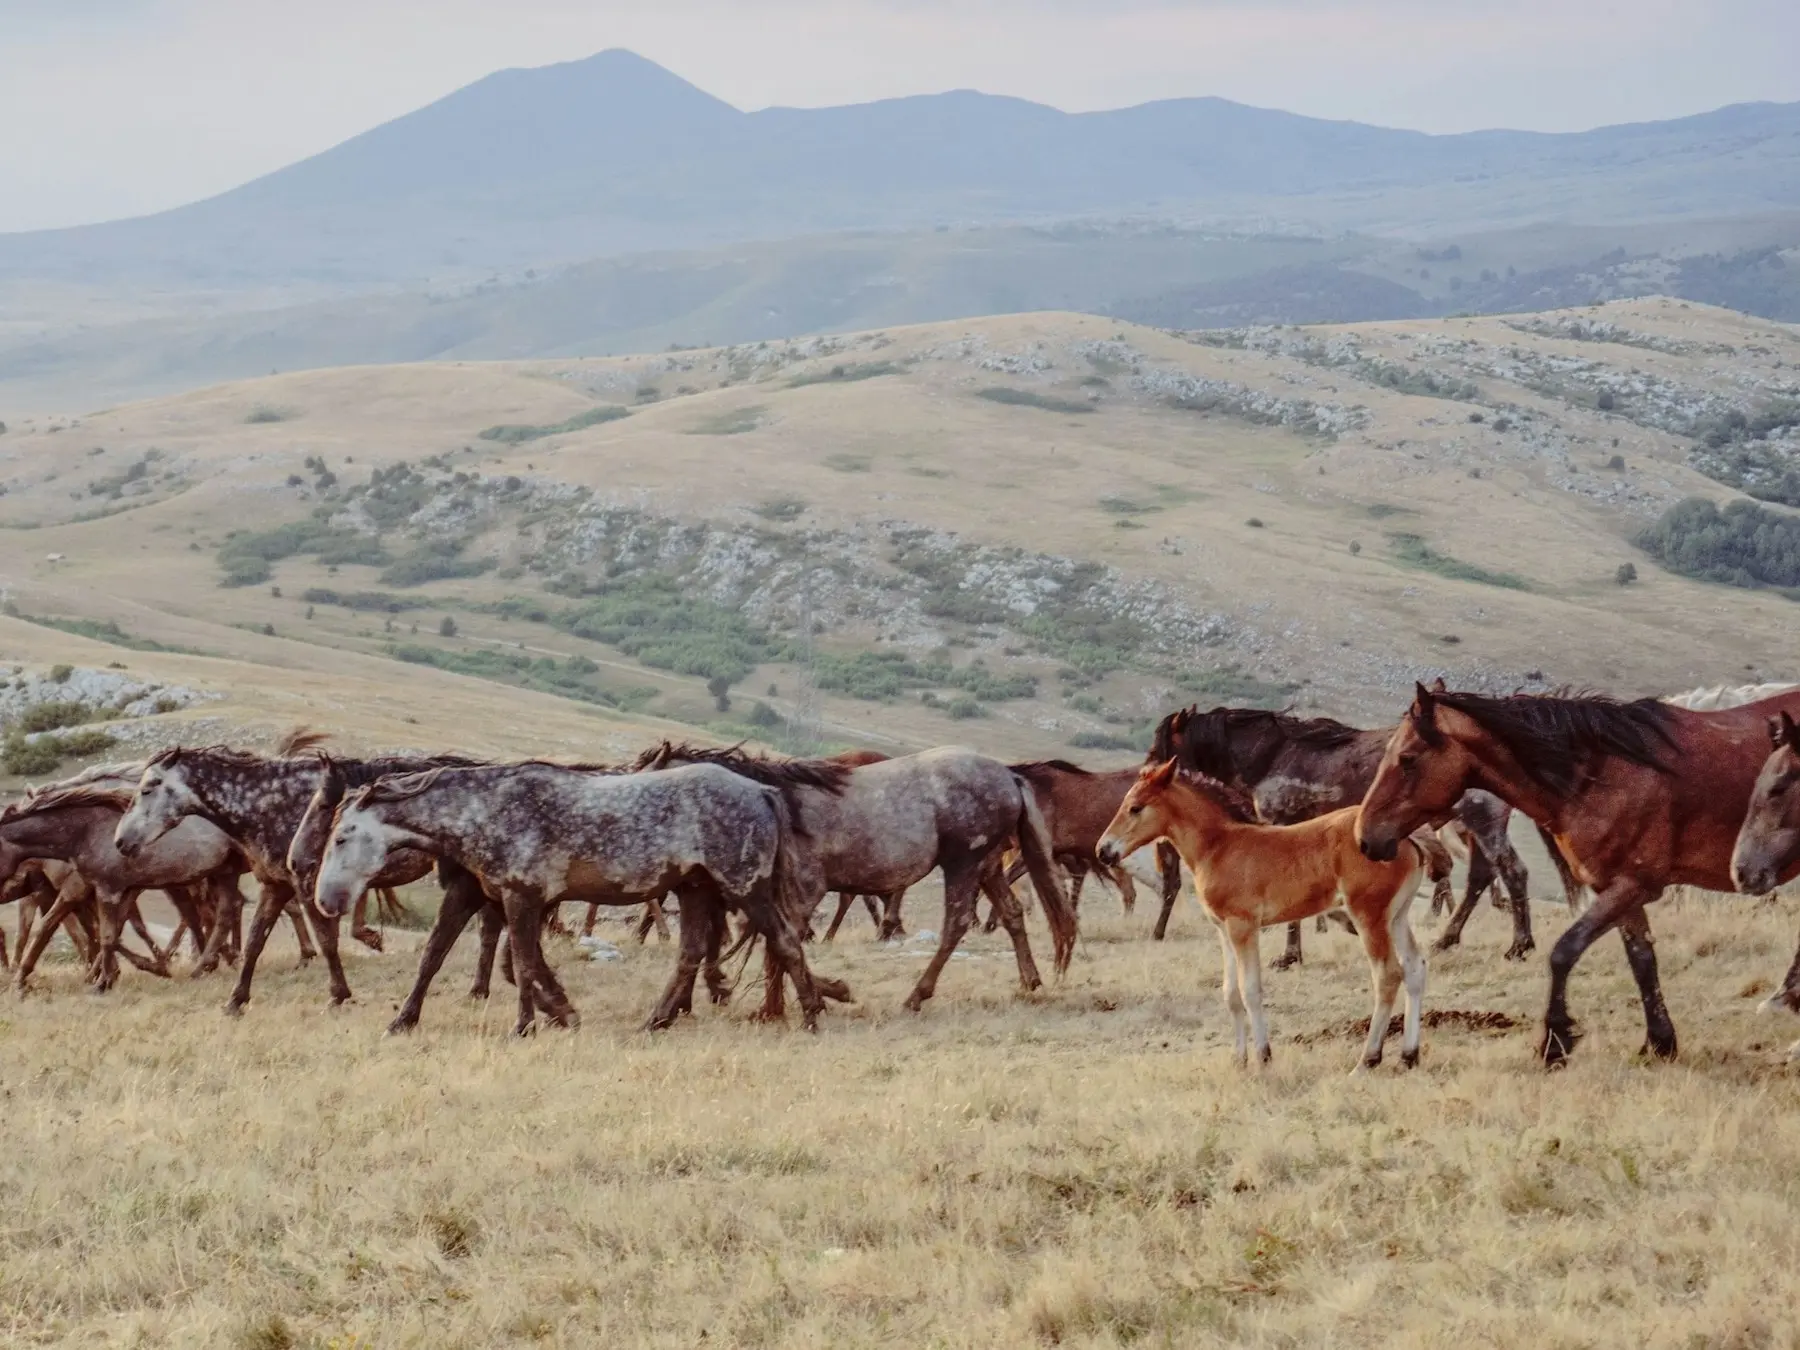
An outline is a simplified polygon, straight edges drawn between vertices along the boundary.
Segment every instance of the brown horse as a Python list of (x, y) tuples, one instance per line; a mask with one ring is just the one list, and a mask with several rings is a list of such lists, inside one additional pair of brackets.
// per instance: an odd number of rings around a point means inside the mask
[(1261, 997), (1259, 938), (1262, 928), (1311, 917), (1343, 904), (1356, 921), (1370, 966), (1374, 995), (1369, 1034), (1356, 1073), (1379, 1065), (1396, 995), (1404, 984), (1406, 995), (1402, 1063), (1410, 1068), (1418, 1062), (1426, 969), (1407, 917), (1424, 863), (1417, 845), (1398, 850), (1398, 857), (1382, 863), (1364, 858), (1353, 834), (1359, 809), (1353, 806), (1286, 827), (1256, 823), (1254, 807), (1242, 793), (1205, 775), (1184, 773), (1173, 758), (1159, 766), (1145, 766), (1104, 833), (1098, 856), (1113, 863), (1153, 840), (1169, 838), (1196, 879), (1196, 895), (1219, 929), (1224, 960), (1223, 998), (1233, 1017), (1237, 1058), (1246, 1061), (1246, 1009), (1259, 1063), (1268, 1063), (1271, 1047)]
[(1730, 711), (1694, 713), (1651, 699), (1623, 702), (1609, 698), (1435, 692), (1419, 685), (1411, 708), (1391, 739), (1365, 800), (1357, 835), (1368, 857), (1390, 858), (1402, 836), (1438, 817), (1472, 787), (1494, 792), (1549, 831), (1578, 880), (1594, 889), (1595, 901), (1559, 938), (1550, 957), (1550, 991), (1539, 1054), (1550, 1067), (1563, 1063), (1579, 1037), (1567, 1008), (1567, 980), (1584, 951), (1605, 932), (1618, 927), (1645, 1011), (1647, 1050), (1662, 1058), (1674, 1057), (1678, 1041), (1660, 989), (1653, 941), (1644, 908), (1672, 884), (1730, 890), (1732, 851), (1768, 750), (1766, 720), (1780, 711), (1800, 712), (1800, 690)]
[[(1070, 909), (1077, 911), (1085, 879), (1091, 872), (1100, 875), (1118, 890), (1126, 914), (1131, 914), (1135, 903), (1135, 883), (1125, 868), (1101, 862), (1095, 849), (1123, 799), (1139, 776), (1136, 768), (1099, 772), (1089, 771), (1069, 761), (1056, 759), (1011, 765), (1013, 772), (1031, 785), (1050, 835), (1053, 856), (1070, 878)], [(1027, 871), (1023, 857), (1013, 861), (1005, 877), (1012, 884)]]
[[(1147, 763), (1177, 758), (1183, 767), (1218, 778), (1251, 794), (1261, 819), (1272, 824), (1296, 823), (1359, 802), (1373, 780), (1393, 728), (1360, 730), (1329, 718), (1304, 719), (1264, 709), (1218, 707), (1204, 714), (1192, 708), (1169, 715), (1156, 727)], [(1459, 944), (1463, 928), (1482, 894), (1500, 875), (1510, 894), (1515, 936), (1504, 957), (1522, 961), (1535, 947), (1530, 918), (1527, 871), (1507, 837), (1511, 808), (1487, 793), (1471, 791), (1426, 825), (1437, 827), (1455, 818), (1471, 843), (1465, 897), (1434, 945), (1441, 952)], [(1449, 900), (1450, 859), (1436, 839), (1422, 836), (1417, 841), (1425, 850), (1435, 885), (1432, 913)], [(1291, 925), (1286, 954), (1275, 963), (1280, 970), (1301, 960), (1300, 926)], [(1165, 895), (1165, 916), (1172, 897)]]
[[(1785, 709), (1769, 727), (1773, 750), (1759, 773), (1732, 855), (1731, 875), (1740, 892), (1761, 893), (1771, 891), (1800, 867), (1800, 777), (1800, 727)], [(1782, 1009), (1800, 1014), (1800, 952), (1797, 953), (1780, 989), (1762, 1004), (1764, 1010)], [(1790, 1058), (1800, 1061), (1800, 1041), (1790, 1048)]]

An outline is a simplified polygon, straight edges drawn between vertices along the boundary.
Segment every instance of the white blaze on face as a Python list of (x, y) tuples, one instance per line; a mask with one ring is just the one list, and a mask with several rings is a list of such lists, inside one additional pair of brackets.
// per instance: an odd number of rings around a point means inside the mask
[(122, 852), (131, 853), (146, 847), (167, 833), (186, 816), (197, 809), (199, 803), (186, 784), (179, 765), (153, 766), (145, 770), (131, 806), (121, 818), (115, 832), (115, 842)]
[(346, 807), (341, 810), (321, 861), (315, 889), (315, 900), (321, 911), (329, 915), (343, 915), (385, 864), (390, 850), (402, 845), (401, 833), (380, 820), (368, 809)]

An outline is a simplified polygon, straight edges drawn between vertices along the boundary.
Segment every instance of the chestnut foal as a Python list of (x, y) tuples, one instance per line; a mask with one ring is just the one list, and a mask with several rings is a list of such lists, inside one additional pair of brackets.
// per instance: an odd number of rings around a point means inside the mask
[(1261, 999), (1260, 930), (1298, 921), (1344, 904), (1354, 919), (1370, 965), (1374, 993), (1369, 1035), (1355, 1073), (1378, 1065), (1396, 997), (1403, 984), (1406, 995), (1402, 1063), (1408, 1068), (1418, 1063), (1426, 966), (1407, 917), (1425, 863), (1421, 850), (1408, 839), (1391, 862), (1371, 862), (1360, 853), (1354, 833), (1359, 807), (1349, 807), (1290, 826), (1257, 824), (1253, 807), (1243, 793), (1207, 776), (1179, 770), (1172, 760), (1144, 768), (1102, 837), (1097, 852), (1101, 861), (1114, 866), (1134, 850), (1161, 838), (1171, 841), (1194, 876), (1197, 899), (1219, 929), (1224, 959), (1223, 998), (1234, 1019), (1236, 1056), (1246, 1062), (1246, 1011), (1259, 1062), (1268, 1063), (1272, 1051)]

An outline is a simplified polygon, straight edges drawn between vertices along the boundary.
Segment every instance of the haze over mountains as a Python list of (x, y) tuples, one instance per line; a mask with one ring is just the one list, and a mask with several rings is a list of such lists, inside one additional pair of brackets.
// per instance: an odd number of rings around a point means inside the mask
[(904, 229), (956, 223), (1147, 213), (1164, 216), (1276, 215), (1325, 227), (1423, 232), (1550, 219), (1604, 221), (1800, 207), (1800, 105), (1742, 105), (1675, 121), (1560, 135), (1500, 131), (1444, 136), (1309, 118), (1201, 97), (1083, 115), (967, 91), (834, 108), (743, 113), (630, 52), (610, 51), (565, 65), (499, 72), (326, 152), (207, 201), (144, 219), (0, 238), (3, 272), (91, 280), (106, 272), (232, 283), (290, 278), (366, 283), (566, 262), (647, 248), (679, 248), (852, 229)]
[(321, 154), (203, 202), (142, 219), (0, 237), (0, 413), (91, 406), (271, 371), (368, 362), (601, 354), (748, 341), (1040, 309), (1077, 309), (1179, 329), (1276, 322), (1341, 322), (1553, 307), (1661, 292), (1792, 321), (1800, 316), (1800, 104), (1744, 104), (1685, 119), (1557, 135), (1502, 131), (1442, 136), (1315, 119), (1203, 97), (1083, 114), (966, 91), (835, 108), (742, 112), (628, 51), (558, 65), (500, 72)]

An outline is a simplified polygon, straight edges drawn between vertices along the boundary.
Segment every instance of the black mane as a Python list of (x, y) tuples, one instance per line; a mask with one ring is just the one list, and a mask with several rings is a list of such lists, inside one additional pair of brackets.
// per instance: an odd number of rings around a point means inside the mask
[[(1665, 754), (1676, 749), (1671, 730), (1679, 715), (1673, 707), (1652, 698), (1624, 701), (1598, 694), (1488, 696), (1470, 692), (1434, 693), (1431, 702), (1452, 708), (1471, 718), (1511, 753), (1528, 775), (1553, 792), (1566, 793), (1576, 786), (1579, 775), (1594, 756), (1615, 756), (1665, 774), (1674, 771)], [(1428, 742), (1442, 734), (1416, 712), (1411, 714), (1414, 726)]]
[(641, 753), (627, 768), (632, 772), (656, 770), (680, 764), (714, 764), (763, 785), (781, 789), (785, 794), (795, 788), (815, 788), (836, 795), (842, 792), (853, 771), (851, 766), (828, 760), (782, 759), (746, 753), (741, 747), (705, 747), (665, 740)]

